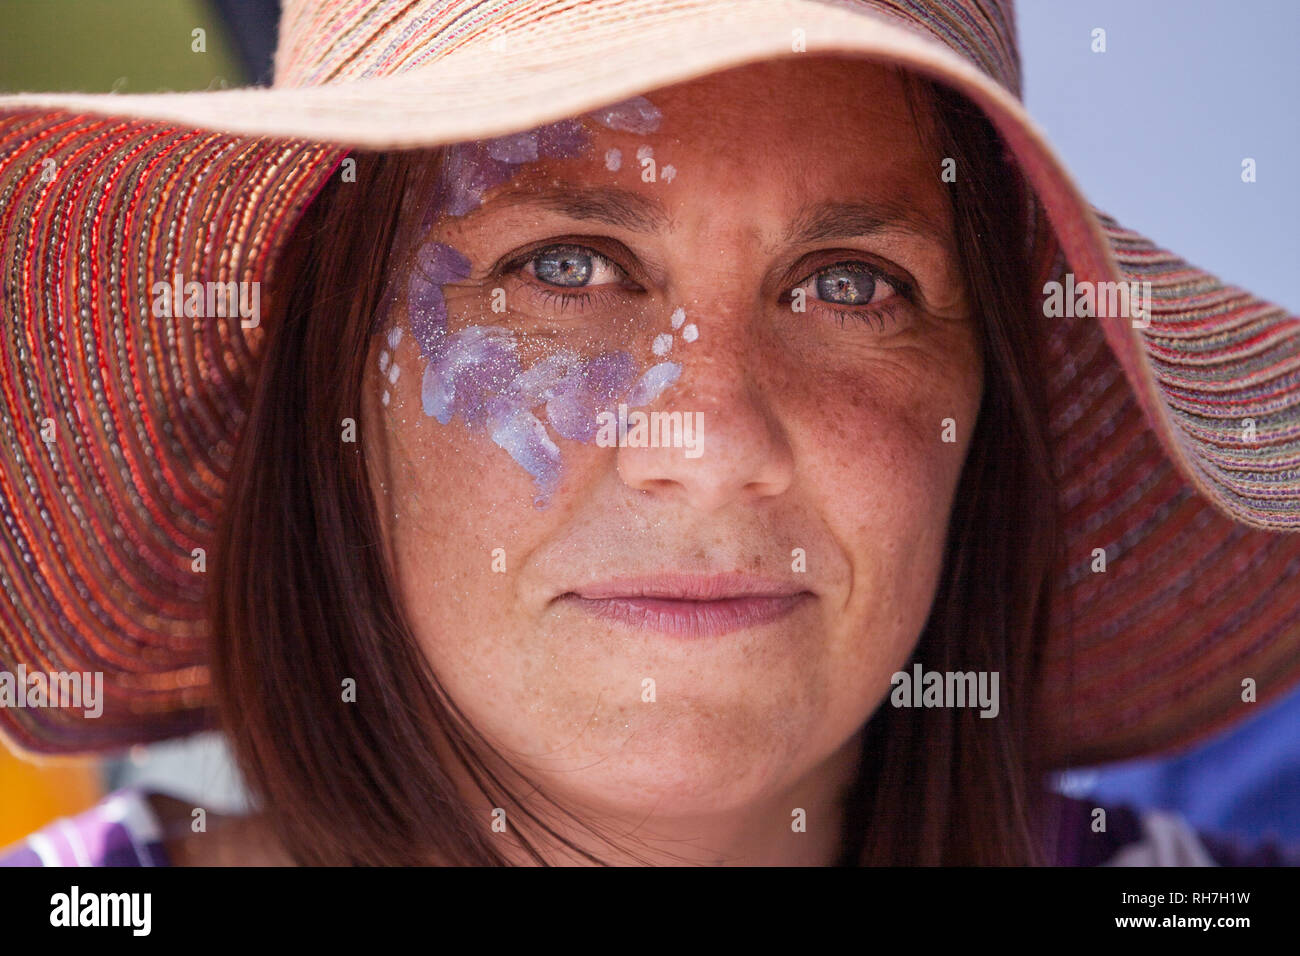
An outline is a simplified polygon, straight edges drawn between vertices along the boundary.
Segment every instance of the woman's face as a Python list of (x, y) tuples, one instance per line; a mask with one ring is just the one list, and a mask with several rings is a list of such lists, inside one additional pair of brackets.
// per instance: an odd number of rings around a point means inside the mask
[[(914, 126), (901, 81), (889, 70), (850, 61), (791, 57), (649, 93), (658, 124), (584, 121), (587, 149), (514, 162), (512, 178), (483, 192), (481, 205), (436, 218), (421, 279), (394, 315), (401, 332), (375, 336), (365, 428), (400, 599), (417, 640), (452, 698), (497, 747), (554, 794), (623, 817), (700, 818), (806, 794), (811, 781), (839, 766), (914, 647), (935, 595), (950, 510), (980, 401), (983, 374), (955, 251), (941, 160)], [(668, 448), (637, 431), (635, 413), (682, 413), (652, 420)], [(430, 327), (430, 284), (443, 293), (446, 328)]]

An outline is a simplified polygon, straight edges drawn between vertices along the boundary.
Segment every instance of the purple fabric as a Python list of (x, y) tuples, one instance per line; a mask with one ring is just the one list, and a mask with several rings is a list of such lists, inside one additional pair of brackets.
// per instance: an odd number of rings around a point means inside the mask
[(171, 866), (163, 845), (161, 825), (143, 790), (123, 789), (110, 794), (92, 808), (75, 816), (57, 820), (10, 847), (0, 851), (0, 867), (67, 866)]

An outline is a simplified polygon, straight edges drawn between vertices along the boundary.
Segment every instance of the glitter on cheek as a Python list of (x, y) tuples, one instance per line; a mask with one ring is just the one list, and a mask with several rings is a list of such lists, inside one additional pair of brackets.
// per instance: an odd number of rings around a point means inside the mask
[(534, 409), (544, 404), (548, 423), (561, 438), (590, 443), (597, 432), (597, 415), (630, 386), (636, 374), (635, 360), (626, 352), (607, 352), (585, 361), (566, 349), (547, 357), (525, 370), (521, 367), (515, 335), (498, 327), (472, 326), (440, 340), (422, 381), (422, 403), (425, 413), (445, 425), (459, 416), (470, 429), (482, 425), (495, 444), (502, 448), (535, 479), (538, 493), (544, 499), (559, 485), (561, 454)]
[[(509, 330), (494, 326), (471, 326), (449, 335), (446, 330), (445, 302), (439, 319), (426, 321), (433, 334), (416, 332), (421, 341), (431, 342), (420, 392), (424, 412), (445, 426), (459, 417), (469, 429), (483, 427), (492, 441), (508, 453), (535, 480), (538, 507), (543, 507), (560, 482), (561, 452), (547, 431), (548, 424), (560, 438), (587, 443), (596, 440), (598, 415), (631, 389), (626, 401), (630, 408), (650, 403), (679, 378), (682, 367), (672, 362), (656, 364), (637, 379), (637, 362), (627, 351), (609, 351), (585, 360), (570, 350), (561, 350), (523, 369), (516, 336)], [(534, 412), (544, 404), (545, 421)]]
[[(469, 429), (484, 428), (492, 441), (508, 453), (535, 481), (538, 507), (544, 507), (561, 480), (561, 454), (546, 426), (563, 439), (589, 443), (595, 440), (600, 412), (609, 409), (621, 395), (630, 409), (652, 403), (681, 376), (682, 366), (672, 362), (658, 362), (637, 378), (637, 362), (627, 351), (607, 351), (587, 360), (564, 348), (523, 369), (516, 334), (499, 326), (473, 326), (448, 334), (445, 302), (440, 287), (434, 287), (428, 277), (458, 276), (468, 272), (464, 257), (450, 247), (432, 242), (418, 253), (422, 271), (411, 284), (411, 319), (413, 331), (428, 359), (420, 389), (423, 412), (445, 426), (459, 417)], [(672, 335), (659, 334), (651, 349), (660, 357), (672, 347)], [(398, 367), (393, 363), (388, 380), (395, 384)], [(685, 339), (696, 328), (692, 323), (682, 332)], [(534, 411), (545, 405), (545, 421)]]
[(458, 414), (472, 427), (486, 421), (488, 399), (494, 394), (505, 390), (521, 372), (514, 336), (508, 331), (498, 327), (472, 326), (447, 337), (439, 342), (437, 351), (426, 368), (422, 384), (422, 405), (425, 412), (445, 425)]
[[(480, 428), (535, 480), (537, 507), (545, 507), (561, 476), (561, 452), (548, 431), (548, 424), (560, 438), (588, 443), (596, 439), (598, 415), (631, 389), (626, 402), (633, 408), (651, 402), (678, 379), (682, 367), (670, 362), (654, 365), (637, 380), (637, 361), (625, 351), (610, 351), (585, 359), (563, 349), (523, 369), (516, 336), (504, 327), (471, 326), (449, 335), (447, 309), (441, 286), (470, 276), (469, 259), (449, 245), (432, 241), (419, 248), (407, 286), (408, 322), (426, 363), (421, 385), (422, 411), (445, 426), (459, 416), (467, 428)], [(514, 176), (519, 165), (545, 157), (572, 157), (590, 144), (580, 121), (564, 120), (534, 130), (450, 147), (433, 205), (426, 213), (462, 216), (480, 206), (484, 192)], [(609, 128), (642, 135), (657, 130), (662, 116), (657, 108), (642, 96), (587, 114)], [(671, 348), (671, 336), (659, 335), (652, 348), (660, 357)], [(388, 368), (389, 384), (395, 384), (399, 370), (383, 353), (380, 372)], [(607, 169), (621, 166), (621, 151), (612, 148), (606, 155)], [(388, 332), (388, 345), (395, 350), (403, 331), (395, 327)], [(650, 154), (650, 147), (643, 145), (637, 155)], [(544, 405), (545, 421), (534, 411)], [(426, 230), (433, 225), (427, 217), (421, 220)], [(681, 324), (674, 312), (674, 329)]]
[(597, 422), (599, 413), (605, 410), (630, 387), (636, 376), (636, 363), (632, 356), (624, 351), (604, 353), (581, 363), (553, 389), (547, 400), (546, 413), (551, 425), (562, 438), (587, 443), (594, 441), (598, 429)]

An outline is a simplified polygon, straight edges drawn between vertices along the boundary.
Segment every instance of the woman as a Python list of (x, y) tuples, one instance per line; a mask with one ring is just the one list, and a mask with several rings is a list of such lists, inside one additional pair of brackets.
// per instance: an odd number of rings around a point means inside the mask
[[(235, 124), (218, 97), (205, 121), (243, 134), (215, 142), (169, 188), (143, 189), (142, 228), (231, 220), (249, 241), (175, 241), (173, 282), (148, 282), (108, 267), (89, 283), (127, 328), (146, 287), (158, 328), (204, 338), (194, 349), (202, 400), (190, 404), (161, 372), (105, 396), (105, 422), (157, 397), (119, 451), (130, 482), (107, 477), (104, 511), (77, 522), (87, 555), (132, 554), (108, 617), (120, 636), (93, 656), (120, 669), (104, 710), (114, 724), (92, 740), (99, 726), (56, 712), (1, 711), (19, 742), (69, 750), (174, 734), (209, 713), (210, 692), (261, 812), (191, 827), (195, 808), (161, 799), (122, 804), (165, 842), (163, 860), (194, 863), (1082, 863), (1136, 855), (1161, 826), (1049, 797), (1044, 772), (1077, 760), (1166, 748), (1235, 715), (1225, 693), (1253, 673), (1296, 677), (1296, 485), (1282, 470), (1294, 446), (1296, 322), (1157, 255), (1080, 204), (1008, 94), (1017, 84), (1009, 11), (936, 8), (901, 27), (884, 5), (689, 4), (691, 22), (662, 20), (652, 6), (613, 3), (632, 26), (592, 34), (577, 14), (473, 26), (476, 41), (461, 38), (472, 4), (340, 4), (328, 14), (289, 6), (280, 54), (279, 96), (341, 74), (393, 107), (408, 87), (366, 79), (433, 82), (408, 58), (441, 55), (446, 93), (478, 66), (531, 77), (536, 90), (581, 88), (579, 74), (535, 70), (543, 49), (583, 42), (628, 56), (640, 92), (612, 100), (568, 93), (585, 108), (542, 124), (513, 124), (507, 82), (486, 101), (501, 104), (493, 136), (450, 136), (434, 121), (382, 127), (379, 119), (318, 114), (313, 138), (359, 146), (450, 147), (356, 153), (298, 145), (277, 156), (255, 133), (303, 133), (283, 101)], [(40, 562), (6, 561), (7, 621), (31, 620), (51, 645), (85, 630), (110, 603)], [(111, 538), (119, 514), (192, 547), (164, 559)], [(266, 280), (213, 324), (204, 289), (186, 284), (248, 276)], [(10, 240), (24, 201), (10, 200), (6, 244), (35, 256), (59, 248), (54, 227)], [(5, 482), (14, 556), (30, 550), (36, 522)], [(1097, 291), (1058, 315), (1045, 277)], [(248, 149), (220, 190), (199, 169)], [(5, 662), (46, 660), (6, 629)], [(1242, 369), (1229, 330), (1267, 348)], [(370, 37), (360, 48), (330, 38), (344, 20)], [(1183, 853), (1213, 859), (1212, 848), (1177, 830)], [(205, 435), (231, 437), (223, 460), (202, 453)], [(175, 120), (174, 105), (136, 103), (139, 114)], [(6, 478), (32, 472), (30, 454), (6, 461)], [(140, 248), (147, 279), (173, 274)]]

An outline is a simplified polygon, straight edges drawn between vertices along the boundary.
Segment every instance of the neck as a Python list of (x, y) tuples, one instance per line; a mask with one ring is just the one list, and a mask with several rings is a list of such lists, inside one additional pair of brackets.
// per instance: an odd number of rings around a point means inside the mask
[[(549, 813), (544, 817), (558, 837), (533, 826), (527, 832), (529, 841), (549, 865), (593, 865), (583, 851), (606, 863), (621, 865), (821, 866), (836, 864), (842, 855), (846, 800), (858, 773), (861, 738), (860, 733), (790, 786), (745, 806), (686, 816), (646, 815), (564, 805), (591, 826), (576, 824), (562, 814)], [(507, 861), (517, 865), (536, 865), (538, 861), (520, 844), (513, 825), (499, 835)], [(491, 819), (489, 802), (480, 795), (473, 803), (484, 820)], [(536, 803), (528, 808), (542, 816)]]

